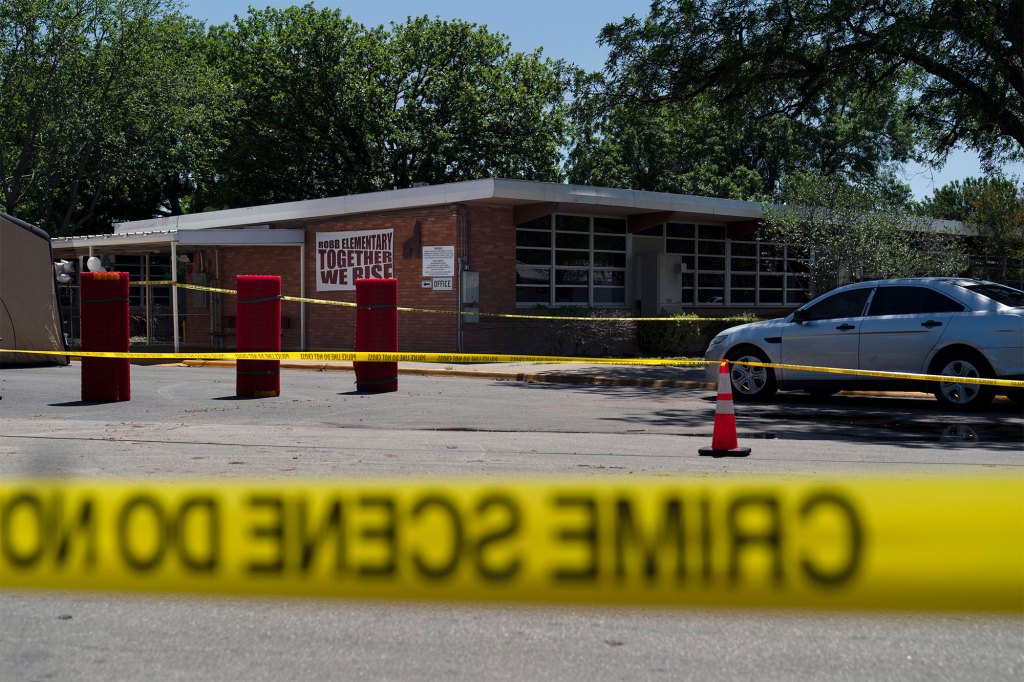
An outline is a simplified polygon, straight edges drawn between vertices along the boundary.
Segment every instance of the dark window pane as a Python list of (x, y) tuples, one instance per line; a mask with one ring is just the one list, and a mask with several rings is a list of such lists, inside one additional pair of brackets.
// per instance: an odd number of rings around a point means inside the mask
[(963, 306), (938, 292), (926, 287), (908, 286), (878, 287), (869, 310), (869, 315), (875, 316), (894, 315), (906, 315), (932, 313), (959, 312), (964, 310)]
[(735, 288), (748, 288), (753, 289), (756, 285), (756, 275), (750, 274), (749, 275), (743, 274), (734, 274), (731, 278), (731, 286)]
[(620, 234), (625, 235), (627, 231), (627, 224), (625, 220), (619, 219), (597, 217), (594, 220), (594, 231), (600, 233)]
[(550, 264), (551, 254), (550, 250), (530, 249), (523, 249), (521, 248), (516, 251), (517, 262), (525, 264), (537, 264), (546, 265)]
[(707, 256), (701, 256), (698, 261), (698, 270), (702, 271), (709, 270), (725, 270), (725, 257)]
[(548, 284), (550, 281), (550, 268), (546, 267), (534, 267), (522, 265), (517, 265), (516, 272), (516, 280), (517, 284)]
[(556, 292), (555, 301), (558, 303), (588, 303), (588, 287), (556, 287)]
[(725, 226), (698, 225), (698, 237), (701, 239), (724, 239), (726, 235)]
[(549, 304), (550, 291), (549, 287), (540, 287), (522, 286), (516, 288), (516, 299), (517, 303), (534, 303)]
[(625, 300), (625, 288), (594, 288), (594, 300), (595, 304), (623, 304)]
[(733, 256), (756, 257), (757, 253), (757, 244), (748, 242), (739, 242), (733, 239), (732, 246), (732, 250), (731, 252)]
[(561, 248), (590, 249), (590, 236), (587, 234), (565, 233), (556, 233), (556, 247)]
[(784, 250), (781, 245), (766, 243), (761, 243), (759, 248), (761, 257), (764, 258), (784, 258)]
[(698, 241), (698, 254), (725, 255), (725, 242), (705, 241)]
[(550, 219), (550, 215), (546, 216), (543, 216), (517, 225), (517, 228), (531, 229), (550, 230), (551, 223)]
[(760, 286), (763, 288), (782, 289), (783, 285), (783, 276), (777, 274), (767, 275), (763, 274), (759, 276)]
[(732, 289), (730, 293), (732, 303), (747, 303), (751, 304), (755, 303), (755, 294), (754, 290), (746, 289)]
[(871, 286), (852, 290), (834, 294), (816, 303), (807, 310), (809, 320), (817, 320), (856, 317), (863, 315), (865, 304), (872, 290)]
[(594, 267), (617, 267), (626, 268), (626, 255), (623, 253), (595, 252), (593, 255)]
[(724, 304), (724, 290), (720, 289), (704, 289), (702, 288), (698, 290), (698, 303), (703, 304)]
[(626, 241), (625, 237), (595, 235), (594, 240), (594, 248), (607, 251), (626, 251)]
[(597, 286), (625, 286), (625, 271), (594, 270), (594, 274), (593, 283)]
[(753, 272), (757, 272), (757, 260), (752, 258), (751, 259), (745, 258), (732, 258), (732, 268), (734, 271)]
[(590, 266), (589, 252), (583, 251), (555, 251), (555, 264), (561, 266)]
[(809, 300), (809, 297), (804, 290), (787, 290), (786, 295), (786, 303), (789, 305), (793, 305), (803, 303)]
[(670, 238), (691, 238), (695, 236), (696, 226), (692, 224), (669, 223), (667, 227), (667, 236)]
[(556, 270), (556, 284), (585, 285), (589, 282), (589, 270)]
[(711, 274), (701, 273), (699, 276), (698, 283), (701, 288), (712, 287), (719, 288), (723, 288), (725, 283), (725, 274)]
[(785, 266), (784, 261), (780, 260), (760, 259), (760, 272), (777, 273), (781, 273), (785, 271)]
[(551, 236), (550, 232), (545, 233), (539, 232), (533, 232), (517, 230), (516, 237), (517, 246), (536, 247), (551, 247)]
[(583, 216), (574, 216), (556, 215), (555, 220), (555, 228), (556, 232), (561, 231), (586, 232), (590, 232), (590, 218)]
[(782, 290), (768, 290), (762, 289), (760, 292), (760, 302), (763, 304), (782, 304)]
[(692, 240), (672, 239), (668, 239), (666, 245), (666, 252), (669, 253), (690, 254), (694, 253), (694, 243)]
[(1004, 305), (1012, 307), (1024, 307), (1024, 292), (1007, 286), (996, 284), (978, 284), (963, 287), (970, 291), (984, 296)]
[(642, 230), (636, 231), (633, 235), (642, 236), (660, 237), (664, 236), (664, 225), (658, 225)]

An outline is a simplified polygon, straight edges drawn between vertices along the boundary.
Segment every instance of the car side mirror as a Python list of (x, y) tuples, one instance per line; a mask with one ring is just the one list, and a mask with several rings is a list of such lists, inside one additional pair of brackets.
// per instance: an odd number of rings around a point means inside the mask
[(807, 321), (809, 316), (807, 311), (803, 309), (799, 309), (793, 313), (792, 322), (801, 324)]

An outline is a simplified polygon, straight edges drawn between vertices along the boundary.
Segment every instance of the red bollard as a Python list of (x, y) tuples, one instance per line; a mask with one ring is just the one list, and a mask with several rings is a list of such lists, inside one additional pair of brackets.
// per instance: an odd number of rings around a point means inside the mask
[[(129, 289), (129, 274), (124, 272), (83, 272), (80, 277), (81, 311), (81, 334), (82, 352), (128, 352), (130, 342)], [(114, 402), (130, 400), (130, 361), (126, 358), (83, 357), (81, 399), (85, 402)]]
[[(356, 299), (357, 307), (355, 337), (355, 350), (369, 352), (379, 351), (388, 352), (398, 352), (397, 280), (393, 278), (356, 279)], [(378, 393), (397, 391), (398, 362), (354, 362), (357, 390)]]
[[(237, 302), (236, 319), (236, 348), (238, 352), (281, 352), (281, 278), (277, 276), (253, 275), (238, 275), (236, 279)], [(241, 397), (276, 397), (280, 395), (280, 360), (237, 360), (236, 365), (236, 396)]]

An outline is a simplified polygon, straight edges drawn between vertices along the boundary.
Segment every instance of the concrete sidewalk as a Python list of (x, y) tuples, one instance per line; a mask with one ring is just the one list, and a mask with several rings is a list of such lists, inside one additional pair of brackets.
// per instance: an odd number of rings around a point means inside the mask
[[(672, 388), (715, 388), (715, 384), (704, 381), (704, 366), (615, 365), (572, 363), (470, 363), (448, 364), (399, 362), (399, 375), (442, 376), (517, 381), (601, 385), (638, 386)], [(319, 371), (354, 371), (351, 362), (314, 362), (282, 361), (281, 368)], [(193, 367), (234, 367), (234, 361), (212, 360), (186, 360), (175, 364)]]

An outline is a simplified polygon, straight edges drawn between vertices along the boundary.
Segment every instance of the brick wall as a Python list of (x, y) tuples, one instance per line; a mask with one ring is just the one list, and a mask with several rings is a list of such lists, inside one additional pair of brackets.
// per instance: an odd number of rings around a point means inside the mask
[[(459, 257), (467, 257), (469, 269), (480, 273), (480, 311), (487, 313), (534, 313), (515, 308), (515, 231), (511, 206), (473, 204), (402, 211), (292, 223), (286, 227), (305, 229), (305, 297), (354, 304), (356, 291), (317, 291), (318, 266), (317, 233), (394, 229), (393, 260), (400, 307), (447, 312), (399, 312), (399, 349), (403, 351), (454, 352), (458, 350), (458, 321)], [(603, 332), (580, 333), (579, 326), (561, 322), (506, 319), (482, 316), (477, 323), (462, 322), (464, 352), (475, 353), (600, 354), (635, 353), (635, 335), (624, 334), (620, 344)], [(300, 296), (298, 247), (225, 247), (219, 249), (219, 287), (234, 288), (237, 274), (281, 275), (284, 295)], [(306, 303), (306, 345), (309, 350), (351, 350), (354, 345), (355, 308)], [(455, 246), (456, 275), (451, 293), (422, 288), (422, 258), (404, 258), (403, 245), (411, 238), (417, 221), (421, 227), (421, 246)], [(300, 311), (298, 302), (282, 302), (282, 315), (291, 318), (291, 328), (284, 331), (281, 344), (284, 351), (300, 349)], [(210, 346), (209, 327), (189, 329), (189, 343)], [(222, 295), (222, 319), (236, 315), (234, 296)], [(464, 255), (461, 239), (465, 229), (469, 247)], [(234, 348), (234, 337), (225, 337), (225, 348)]]

